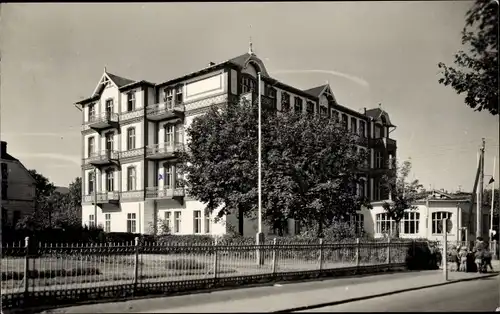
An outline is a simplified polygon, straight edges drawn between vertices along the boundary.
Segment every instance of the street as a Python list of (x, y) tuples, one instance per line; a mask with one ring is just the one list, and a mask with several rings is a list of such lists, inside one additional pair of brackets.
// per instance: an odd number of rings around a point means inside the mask
[(458, 283), (437, 287), (395, 294), (390, 296), (377, 298), (331, 306), (307, 310), (302, 312), (384, 312), (388, 311), (395, 312), (416, 312), (445, 311), (463, 311), (494, 312), (496, 308), (500, 306), (500, 289), (499, 285), (500, 281), (498, 276), (478, 280)]

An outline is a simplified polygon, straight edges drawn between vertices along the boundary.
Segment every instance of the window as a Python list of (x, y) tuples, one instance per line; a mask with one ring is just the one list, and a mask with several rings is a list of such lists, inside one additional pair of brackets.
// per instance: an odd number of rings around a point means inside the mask
[(201, 215), (201, 211), (200, 210), (196, 210), (195, 212), (194, 210), (193, 228), (194, 233), (197, 234), (201, 233), (202, 228), (201, 227), (202, 219)]
[(136, 227), (136, 214), (134, 213), (128, 213), (127, 216), (127, 232), (130, 233), (135, 233), (137, 232)]
[(2, 230), (3, 228), (3, 227), (7, 225), (8, 221), (8, 211), (4, 208), (2, 206), (1, 213), (2, 213), (1, 218)]
[(1, 193), (2, 199), (7, 200), (8, 198), (8, 191), (9, 183), (8, 185), (9, 179), (8, 181), (9, 176), (9, 172), (8, 165), (5, 163), (1, 163), (1, 174), (2, 178), (1, 183), (2, 191)]
[(211, 232), (211, 223), (210, 214), (205, 212), (205, 232), (206, 234), (210, 234)]
[(382, 196), (381, 198), (381, 184), (380, 179), (375, 179), (374, 186), (373, 196), (375, 201), (381, 200)]
[(334, 122), (338, 123), (339, 121), (339, 113), (336, 111), (332, 109), (332, 115)]
[(351, 117), (351, 132), (355, 134), (358, 134), (357, 121), (358, 120), (354, 117)]
[(172, 230), (171, 216), (171, 212), (167, 211), (165, 212), (164, 213), (164, 223), (163, 225), (166, 230), (162, 230), (165, 231), (169, 234)]
[(174, 233), (178, 233), (180, 232), (181, 220), (181, 212), (179, 211), (175, 211), (174, 214)]
[(176, 104), (181, 104), (183, 100), (183, 86), (181, 85), (176, 88), (176, 96), (175, 100)]
[(359, 133), (361, 137), (365, 137), (366, 136), (365, 133), (366, 125), (365, 121), (360, 121), (359, 129)]
[(91, 228), (96, 226), (95, 221), (95, 217), (92, 213), (91, 215), (90, 213), (88, 221), (88, 226), (91, 227)]
[(173, 98), (174, 90), (171, 88), (166, 88), (164, 91), (165, 98), (164, 99), (167, 108), (170, 109), (173, 107)]
[(281, 95), (281, 107), (282, 111), (290, 111), (290, 95), (288, 93), (284, 92), (282, 92)]
[(246, 93), (251, 92), (256, 90), (256, 84), (255, 80), (251, 77), (247, 75), (243, 75), (245, 76), (242, 76), (241, 83), (242, 93)]
[(94, 193), (95, 180), (94, 176), (94, 172), (89, 172), (88, 175), (88, 194), (91, 195)]
[(164, 129), (165, 144), (168, 146), (173, 144), (174, 140), (174, 138), (175, 126), (171, 124), (165, 124)]
[(379, 125), (376, 124), (374, 130), (374, 134), (375, 132), (374, 137), (376, 139), (385, 137), (384, 136), (383, 127)]
[(110, 192), (114, 191), (114, 171), (112, 170), (107, 170), (106, 173), (106, 191)]
[(136, 168), (134, 167), (128, 167), (127, 170), (127, 190), (130, 191), (135, 191), (136, 189)]
[(135, 128), (133, 127), (127, 129), (127, 150), (131, 150), (136, 148), (136, 135)]
[(175, 175), (175, 188), (181, 188), (182, 186), (182, 176), (180, 170), (179, 170), (176, 165), (175, 168), (173, 168), (174, 171), (173, 172)]
[(299, 235), (301, 232), (301, 224), (300, 220), (296, 219), (294, 219), (294, 225), (295, 235)]
[(96, 107), (95, 104), (90, 104), (88, 107), (88, 121), (90, 122), (94, 120), (95, 118), (96, 111)]
[(106, 113), (108, 114), (113, 113), (113, 105), (114, 107), (113, 99), (107, 99), (105, 103), (106, 105)]
[(272, 105), (272, 109), (276, 110), (277, 106), (277, 93), (276, 89), (273, 88), (268, 85), (267, 86), (266, 95), (270, 98), (271, 98)]
[(365, 197), (366, 195), (366, 182), (365, 180), (361, 180), (358, 185), (359, 190), (358, 191), (358, 196), (361, 197)]
[(107, 213), (109, 214), (105, 214), (105, 232), (111, 232), (111, 214)]
[(297, 97), (295, 97), (294, 102), (294, 112), (298, 113), (302, 113), (303, 109), (303, 103), (301, 98)]
[(327, 107), (324, 106), (320, 106), (320, 116), (322, 117), (326, 117), (328, 115), (328, 111)]
[(444, 212), (440, 211), (442, 212), (436, 212), (432, 213), (432, 234), (443, 234), (443, 219), (448, 219), (447, 226), (446, 225), (447, 233), (450, 233), (452, 229), (452, 220), (451, 222), (452, 217), (452, 213), (448, 212)]
[(382, 169), (383, 167), (383, 157), (381, 152), (379, 151), (375, 151), (375, 168), (378, 169)]
[(416, 212), (405, 212), (402, 221), (401, 220), (402, 226), (402, 233), (409, 234), (418, 234), (419, 232), (419, 225), (420, 213)]
[(169, 189), (173, 188), (173, 165), (171, 164), (165, 163), (163, 166), (164, 170), (164, 174), (163, 178), (164, 182), (164, 187), (165, 189)]
[(386, 233), (391, 234), (394, 230), (394, 220), (391, 219), (387, 213), (381, 213), (376, 215), (376, 233), (383, 234), (381, 233)]
[(363, 234), (364, 230), (364, 214), (357, 214), (353, 215), (353, 223), (355, 228), (355, 232), (357, 236), (359, 236)]
[(312, 115), (314, 115), (314, 103), (312, 102), (307, 102), (306, 113), (311, 116)]
[(105, 134), (106, 142), (106, 150), (111, 151), (113, 150), (114, 144), (114, 134), (113, 132), (109, 132)]
[(20, 220), (21, 216), (21, 211), (17, 210), (16, 209), (13, 213), (12, 226), (14, 227), (16, 226), (18, 221)]
[(348, 128), (348, 118), (346, 114), (342, 114), (342, 126), (346, 131)]
[(95, 137), (89, 137), (88, 140), (88, 152), (87, 157), (90, 157), (94, 155), (95, 151)]
[(135, 92), (131, 92), (127, 94), (127, 111), (130, 111), (128, 112), (135, 110), (135, 105), (136, 101), (135, 96)]
[(177, 124), (179, 125), (175, 125), (174, 130), (175, 128), (174, 139), (174, 143), (178, 144), (183, 142), (183, 138), (182, 137), (183, 131), (182, 124)]

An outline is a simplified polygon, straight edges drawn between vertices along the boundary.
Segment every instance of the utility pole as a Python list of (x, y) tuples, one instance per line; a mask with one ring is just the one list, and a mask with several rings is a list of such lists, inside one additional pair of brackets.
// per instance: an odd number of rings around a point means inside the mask
[(98, 168), (94, 167), (94, 226), (96, 229), (97, 225), (97, 215), (98, 211), (97, 206), (98, 208), (97, 201), (98, 201), (97, 196), (97, 186), (98, 188), (97, 181), (97, 169)]
[(483, 232), (482, 227), (482, 206), (483, 200), (484, 178), (484, 160), (485, 144), (485, 140), (486, 139), (482, 138), (482, 143), (480, 151), (480, 160), (479, 165), (480, 163), (479, 176), (479, 184), (477, 190), (477, 195), (476, 218), (476, 240), (478, 237), (482, 237)]
[(494, 182), (495, 175), (496, 161), (496, 157), (495, 155), (493, 162), (493, 166), (492, 179), (493, 179), (491, 191), (492, 191), (491, 205), (490, 214), (490, 224), (489, 233), (490, 237), (489, 242), (492, 243), (493, 239), (493, 228), (494, 218), (493, 220), (494, 215), (494, 211), (495, 191), (495, 180)]

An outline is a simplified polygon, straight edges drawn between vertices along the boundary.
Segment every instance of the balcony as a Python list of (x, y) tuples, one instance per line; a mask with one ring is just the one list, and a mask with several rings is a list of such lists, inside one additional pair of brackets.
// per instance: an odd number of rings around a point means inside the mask
[(119, 158), (122, 159), (126, 159), (135, 157), (140, 156), (142, 156), (144, 152), (144, 150), (141, 146), (141, 148), (137, 148), (120, 152), (119, 154)]
[(144, 116), (144, 108), (140, 108), (135, 110), (126, 112), (120, 114), (120, 118), (119, 118), (121, 122), (135, 119), (140, 118)]
[(110, 191), (112, 192), (98, 192), (97, 195), (93, 193), (89, 195), (84, 195), (83, 199), (83, 203), (90, 203), (99, 205), (102, 204), (115, 204), (119, 202), (120, 200), (120, 193), (115, 191)]
[(149, 199), (168, 199), (181, 198), (185, 196), (185, 192), (184, 188), (166, 188), (154, 187), (150, 187), (146, 189), (146, 198)]
[(146, 158), (153, 160), (158, 160), (162, 159), (178, 157), (179, 153), (184, 152), (184, 144), (180, 143), (158, 143), (160, 144), (148, 145), (146, 149)]
[[(276, 108), (274, 104), (273, 99), (267, 96), (263, 95), (261, 95), (261, 103), (262, 109), (267, 110), (276, 110)], [(240, 96), (240, 101), (250, 101), (253, 105), (257, 106), (259, 98), (257, 93), (250, 92), (246, 93), (245, 93)]]
[(396, 149), (397, 147), (397, 143), (394, 139), (386, 138), (385, 141), (386, 147), (389, 149)]
[(109, 128), (115, 128), (118, 126), (119, 120), (119, 116), (117, 113), (103, 112), (103, 113), (89, 117), (89, 120), (86, 125), (90, 128), (97, 131), (102, 130)]
[(181, 102), (180, 104), (164, 102), (147, 107), (147, 119), (154, 121), (173, 119), (177, 118), (181, 119), (184, 115), (185, 107)]
[(102, 166), (112, 164), (117, 162), (118, 161), (119, 153), (115, 151), (111, 150), (103, 150), (105, 151), (91, 153), (89, 157), (84, 162), (95, 166)]

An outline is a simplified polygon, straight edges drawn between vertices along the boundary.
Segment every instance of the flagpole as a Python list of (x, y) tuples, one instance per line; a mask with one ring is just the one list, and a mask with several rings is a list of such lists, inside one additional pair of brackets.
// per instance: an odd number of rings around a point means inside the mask
[(494, 156), (493, 165), (492, 179), (491, 180), (493, 185), (492, 186), (492, 197), (491, 201), (490, 218), (490, 243), (492, 243), (493, 237), (493, 220), (494, 210), (495, 190), (495, 179), (494, 181), (495, 176), (496, 158), (496, 156)]
[(257, 232), (256, 237), (257, 251), (256, 249), (257, 265), (262, 266), (264, 263), (264, 255), (262, 251), (261, 253), (260, 246), (262, 243), (263, 245), (265, 241), (264, 234), (262, 230), (262, 203), (261, 178), (262, 180), (261, 171), (261, 146), (262, 142), (261, 133), (261, 72), (257, 73), (258, 79), (258, 141), (258, 234)]

